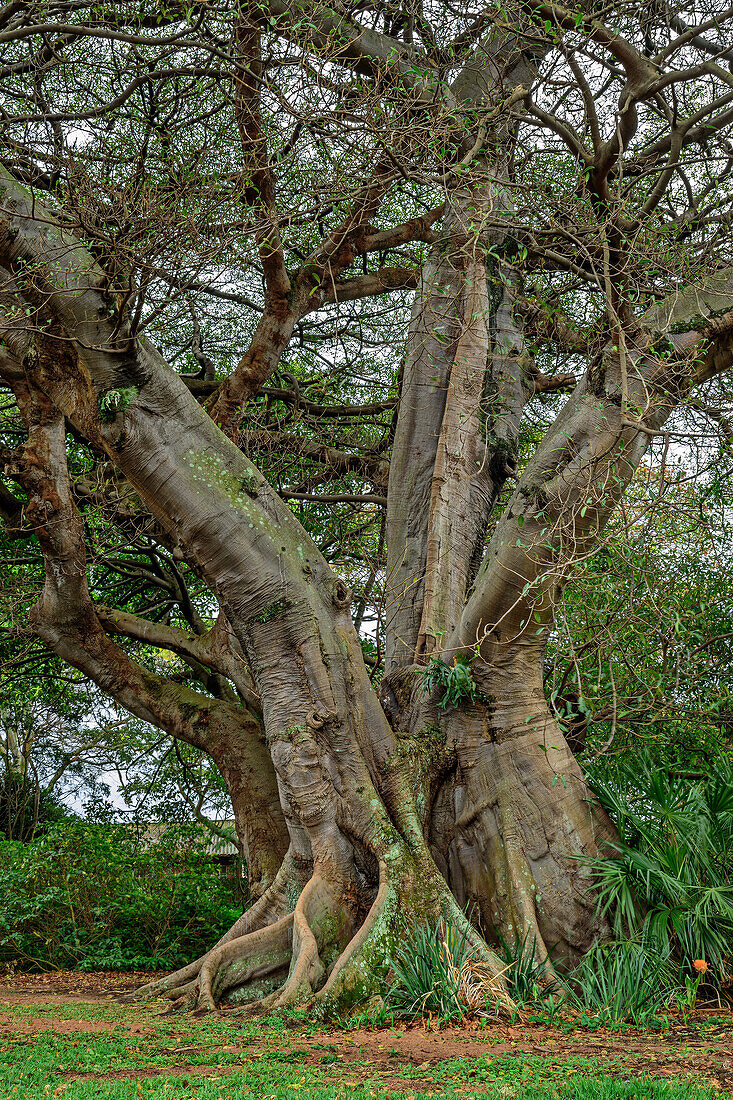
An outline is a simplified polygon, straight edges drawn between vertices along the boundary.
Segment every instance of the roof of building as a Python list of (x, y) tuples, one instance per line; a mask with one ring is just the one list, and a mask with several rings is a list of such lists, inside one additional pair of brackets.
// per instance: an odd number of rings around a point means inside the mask
[[(162, 836), (166, 832), (182, 825), (197, 827), (205, 846), (205, 853), (215, 858), (234, 858), (239, 854), (235, 844), (214, 832), (204, 823), (198, 822), (130, 822), (129, 827), (138, 829), (140, 840), (148, 844), (155, 844)], [(215, 827), (235, 836), (235, 821), (231, 819), (211, 819), (211, 824)]]

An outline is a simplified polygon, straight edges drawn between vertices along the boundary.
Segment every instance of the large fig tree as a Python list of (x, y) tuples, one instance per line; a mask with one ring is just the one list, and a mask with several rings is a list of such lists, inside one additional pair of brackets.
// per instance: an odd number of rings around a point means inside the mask
[[(727, 273), (728, 127), (733, 111), (728, 12), (700, 4), (683, 20), (674, 7), (578, 6), (526, 2), (458, 10), (451, 4), (310, 4), (311, 0), (101, 5), (67, 2), (7, 4), (0, 14), (3, 92), (0, 227), (2, 374), (27, 435), (8, 460), (7, 514), (17, 499), (45, 557), (46, 581), (29, 621), (46, 644), (134, 714), (210, 752), (227, 778), (259, 899), (209, 953), (157, 986), (209, 1009), (229, 995), (266, 1007), (361, 1000), (376, 988), (408, 923), (472, 913), (471, 940), (499, 974), (492, 940), (531, 938), (557, 965), (574, 959), (604, 933), (581, 857), (602, 855), (614, 831), (590, 793), (543, 689), (543, 654), (572, 566), (593, 552), (648, 448), (696, 387), (716, 384), (733, 363), (733, 278)], [(111, 493), (125, 485), (132, 513), (206, 586), (214, 624), (157, 622), (95, 599), (88, 569), (89, 525), (67, 441), (87, 448)], [(357, 502), (381, 527), (367, 589), (378, 580), (382, 604), (378, 653), (367, 664), (352, 614), (352, 591), (331, 564), (315, 523), (301, 523), (288, 501)], [(394, 414), (381, 441), (352, 427), (325, 441), (305, 434), (295, 412), (313, 408), (320, 363), (324, 382), (337, 376), (354, 417)], [(198, 687), (174, 683), (134, 659), (125, 639), (170, 649), (201, 671)], [(267, 438), (303, 476), (293, 486), (268, 476)], [(395, 390), (380, 403), (364, 399), (363, 373), (371, 365)], [(294, 346), (315, 349), (306, 393), (289, 366)], [(410, 324), (378, 312), (413, 288)], [(261, 420), (264, 403), (286, 396), (290, 411), (276, 427)], [(327, 423), (337, 407), (324, 397), (317, 413)]]

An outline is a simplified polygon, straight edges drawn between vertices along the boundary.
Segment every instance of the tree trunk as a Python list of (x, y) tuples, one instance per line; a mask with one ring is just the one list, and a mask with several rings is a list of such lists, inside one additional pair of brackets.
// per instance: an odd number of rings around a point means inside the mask
[[(111, 325), (102, 274), (78, 242), (10, 180), (5, 203), (16, 207), (0, 250), (18, 285), (7, 304), (5, 371), (63, 414), (116, 465), (209, 584), (246, 657), (261, 705), (266, 742), (288, 835), (289, 849), (272, 886), (209, 954), (155, 987), (208, 1009), (236, 990), (262, 1010), (303, 1003), (340, 1008), (380, 988), (392, 954), (411, 924), (446, 917), (461, 928), (466, 922), (458, 902), (474, 900), (486, 938), (535, 939), (541, 953), (569, 959), (602, 933), (577, 856), (601, 851), (609, 823), (592, 808), (589, 792), (543, 697), (540, 664), (554, 612), (573, 562), (591, 550), (657, 427), (681, 392), (679, 361), (658, 360), (640, 349), (623, 361), (611, 345), (570, 400), (524, 474), (491, 539), (489, 549), (470, 590), (470, 559), (485, 520), (466, 541), (450, 540), (446, 502), (471, 519), (472, 469), (451, 464), (463, 427), (461, 408), (472, 416), (485, 352), (492, 363), (516, 361), (500, 342), (488, 346), (485, 318), (472, 328), (471, 295), (487, 296), (486, 280), (472, 260), (469, 284), (449, 293), (461, 297), (465, 353), (451, 361), (432, 422), (441, 424), (431, 476), (427, 459), (420, 467), (423, 491), (430, 480), (431, 506), (419, 536), (428, 562), (430, 539), (441, 544), (433, 557), (437, 576), (460, 567), (460, 598), (420, 608), (409, 620), (412, 634), (385, 686), (390, 721), (372, 689), (351, 617), (349, 591), (263, 477), (209, 418), (154, 348)], [(90, 620), (86, 636), (78, 636), (85, 581), (72, 526), (46, 525), (51, 562), (40, 610), (59, 633), (73, 633), (91, 661), (101, 660), (111, 642)], [(469, 664), (479, 694), (473, 705), (441, 710), (440, 692), (423, 694), (423, 668), (407, 663), (423, 636), (425, 657), (439, 644), (448, 669), (452, 655)], [(733, 362), (732, 325), (718, 322), (683, 336), (688, 372), (717, 370)], [(170, 698), (127, 661), (117, 687), (129, 707), (142, 706), (150, 721), (181, 721)], [(99, 417), (98, 394), (123, 385), (133, 392), (130, 404), (107, 422)], [(46, 458), (55, 471), (63, 470), (63, 426), (51, 416)], [(503, 966), (472, 928), (466, 933), (498, 976)], [(40, 482), (38, 521), (41, 538), (41, 509), (65, 493)], [(214, 724), (226, 703), (193, 700)], [(33, 301), (40, 323), (32, 330), (16, 296)], [(503, 320), (497, 295), (495, 325), (511, 328), (511, 307)], [(256, 798), (261, 765), (254, 765), (248, 798)], [(411, 417), (407, 385), (401, 415)], [(409, 454), (409, 431), (404, 431), (401, 454)], [(405, 550), (391, 546), (392, 562)]]
[(516, 469), (519, 425), (524, 401), (521, 373), (522, 340), (513, 320), (511, 290), (503, 284), (496, 264), (486, 264), (485, 243), (465, 226), (482, 218), (482, 207), (489, 207), (494, 197), (490, 192), (480, 198), (462, 195), (456, 209), (446, 218), (445, 239), (425, 266), (411, 324), (396, 435), (390, 467), (388, 499), (387, 631), (386, 674), (439, 653), (456, 623), (481, 560), (490, 513), (508, 476)]
[[(18, 476), (27, 493), (26, 521), (35, 526), (46, 564), (46, 584), (30, 619), (35, 631), (56, 654), (90, 678), (125, 709), (179, 739), (207, 752), (217, 764), (230, 794), (238, 839), (247, 865), (251, 895), (259, 897), (275, 880), (288, 846), (288, 836), (278, 797), (274, 772), (259, 720), (250, 709), (207, 697), (159, 677), (135, 662), (107, 636), (95, 611), (87, 587), (83, 524), (70, 493), (66, 463), (64, 422), (54, 407), (40, 395), (17, 385), (16, 395), (30, 432)], [(167, 631), (168, 644), (175, 644), (175, 632), (169, 628), (158, 628)]]
[[(363, 998), (381, 979), (394, 946), (411, 920), (436, 919), (444, 912), (465, 923), (425, 841), (396, 738), (371, 687), (349, 611), (350, 595), (290, 512), (258, 472), (208, 417), (148, 343), (116, 345), (97, 289), (98, 277), (85, 252), (63, 230), (49, 248), (45, 230), (34, 241), (27, 204), (18, 219), (24, 230), (9, 239), (9, 262), (39, 247), (53, 278), (43, 286), (43, 307), (80, 340), (65, 361), (50, 328), (43, 336), (14, 329), (12, 345), (32, 385), (44, 390), (76, 427), (106, 452), (173, 537), (198, 564), (244, 649), (263, 708), (264, 727), (291, 842), (282, 880), (262, 897), (259, 923), (275, 921), (263, 936), (257, 927), (223, 946), (201, 969), (197, 998), (211, 1008), (231, 983), (225, 973), (259, 970), (260, 953), (289, 944), (293, 959), (285, 985), (265, 1003), (270, 1007), (297, 1003), (317, 993), (325, 1004)], [(135, 401), (109, 424), (99, 420), (95, 389), (134, 385)], [(303, 868), (311, 869), (307, 884), (300, 890)], [(485, 952), (498, 974), (499, 960)]]
[(541, 677), (534, 676), (534, 689), (529, 686), (527, 668), (510, 667), (505, 678), (494, 673), (491, 678), (495, 701), (456, 715), (449, 725), (449, 737), (455, 737), (457, 764), (436, 800), (432, 839), (443, 855), (445, 876), (461, 905), (470, 904), (489, 943), (501, 938), (535, 947), (536, 955), (562, 967), (570, 965), (607, 931), (604, 921), (598, 916), (590, 877), (581, 857), (596, 857), (615, 834), (606, 816), (594, 800), (556, 722), (546, 712)]
[[(555, 720), (548, 711), (542, 684), (542, 657), (546, 635), (526, 653), (504, 631), (492, 633), (500, 617), (482, 616), (469, 636), (464, 611), (483, 553), (492, 510), (508, 477), (516, 472), (520, 421), (530, 390), (524, 367), (523, 341), (514, 312), (514, 286), (486, 250), (504, 243), (481, 232), (485, 213), (498, 203), (496, 182), (488, 180), (482, 189), (457, 195), (446, 216), (441, 263), (430, 261), (414, 308), (390, 479), (388, 526), (388, 625), (391, 630), (381, 699), (393, 725), (416, 736), (437, 721), (454, 761), (441, 786), (432, 794), (434, 810), (427, 824), (437, 863), (461, 905), (470, 904), (487, 940), (534, 941), (538, 957), (569, 963), (606, 931), (589, 894), (590, 879), (578, 857), (596, 857), (612, 834), (611, 824), (597, 806)], [(420, 703), (420, 666), (431, 656), (449, 664), (456, 656), (469, 663), (482, 700), (467, 709), (442, 713)], [(487, 631), (498, 643), (486, 654)]]

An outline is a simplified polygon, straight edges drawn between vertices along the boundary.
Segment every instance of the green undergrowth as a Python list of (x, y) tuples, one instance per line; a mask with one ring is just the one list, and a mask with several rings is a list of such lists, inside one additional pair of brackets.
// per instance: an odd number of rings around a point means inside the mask
[(235, 921), (242, 911), (229, 880), (222, 878), (207, 852), (208, 836), (197, 827), (173, 824), (160, 832), (155, 843), (146, 841), (144, 833), (121, 825), (102, 825), (76, 821), (67, 821), (49, 826), (43, 834), (30, 843), (0, 841), (0, 963), (31, 971), (52, 971), (60, 968), (136, 970), (174, 969), (203, 953)]
[[(725, 756), (711, 762), (705, 774), (692, 779), (659, 768), (653, 757), (637, 757), (616, 767), (613, 775), (595, 774), (594, 789), (617, 826), (618, 838), (603, 858), (581, 859), (594, 885), (598, 909), (614, 932), (610, 940), (596, 943), (570, 972), (550, 970), (530, 931), (515, 943), (500, 939), (506, 982), (519, 1020), (549, 1024), (622, 1029), (663, 1027), (668, 1019), (688, 1018), (698, 1004), (715, 998), (721, 1003), (733, 1004), (733, 763)], [(391, 961), (391, 973), (383, 991), (387, 1006), (406, 1019), (438, 1015), (449, 1021), (496, 1014), (497, 987), (457, 928), (442, 921), (408, 927)]]
[[(108, 1098), (112, 1100), (235, 1100), (242, 1098), (264, 1100), (342, 1100), (346, 1095), (357, 1100), (412, 1100), (436, 1095), (451, 1100), (486, 1097), (490, 1100), (711, 1100), (720, 1094), (700, 1082), (639, 1076), (621, 1053), (545, 1054), (492, 1052), (496, 1043), (507, 1040), (487, 1026), (457, 1034), (484, 1049), (480, 1057), (441, 1057), (441, 1034), (435, 1035), (434, 1054), (425, 1062), (413, 1065), (396, 1046), (408, 1033), (403, 1027), (371, 1031), (382, 1054), (377, 1064), (372, 1046), (363, 1054), (340, 1029), (330, 1031), (286, 1017), (246, 1021), (234, 1015), (203, 1017), (159, 1015), (160, 1005), (80, 1004), (0, 1005), (0, 1097), (27, 1100)], [(75, 1021), (80, 1029), (108, 1024), (109, 1031), (70, 1030)], [(720, 1022), (709, 1021), (713, 1034)]]

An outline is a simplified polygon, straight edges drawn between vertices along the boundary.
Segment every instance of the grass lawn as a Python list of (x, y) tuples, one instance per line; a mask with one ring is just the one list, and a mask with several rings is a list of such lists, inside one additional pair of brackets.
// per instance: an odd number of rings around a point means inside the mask
[(24, 976), (0, 983), (0, 1098), (86, 1100), (93, 1098), (169, 1100), (333, 1100), (379, 1098), (418, 1100), (428, 1096), (459, 1100), (659, 1100), (706, 1100), (733, 1095), (733, 1017), (704, 1012), (684, 1025), (675, 1020), (659, 1030), (643, 1033), (630, 1030), (615, 1033), (530, 1024), (491, 1023), (482, 1028), (339, 1027), (327, 1029), (290, 1019), (243, 1020), (234, 1013), (201, 1017), (160, 1015), (165, 1003), (144, 1006), (123, 1004), (117, 998), (130, 975), (57, 975), (48, 978)]

